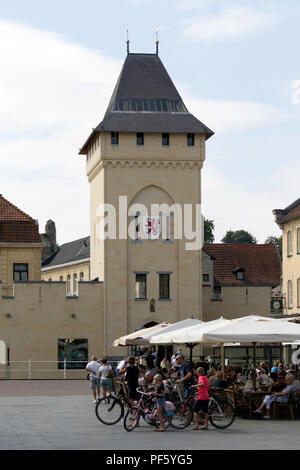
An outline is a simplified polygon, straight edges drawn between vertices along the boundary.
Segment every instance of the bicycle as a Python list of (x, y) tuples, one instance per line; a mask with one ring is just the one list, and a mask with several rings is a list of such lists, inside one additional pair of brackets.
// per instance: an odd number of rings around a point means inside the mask
[(104, 424), (109, 425), (113, 425), (118, 423), (124, 415), (125, 411), (125, 408), (130, 408), (130, 403), (127, 397), (127, 390), (125, 380), (124, 378), (120, 378), (120, 387), (117, 393), (112, 392), (108, 395), (100, 399), (97, 403), (95, 407), (95, 413), (98, 420)]
[[(235, 411), (232, 405), (224, 398), (220, 398), (214, 394), (209, 398), (208, 411), (208, 417), (211, 424), (216, 428), (225, 429), (233, 423), (235, 419)], [(174, 402), (175, 410), (171, 425), (171, 426), (177, 429), (183, 429), (189, 426), (193, 420), (194, 393), (192, 392), (188, 400), (185, 399), (181, 402)]]
[[(142, 416), (145, 422), (150, 425), (154, 426), (158, 429), (160, 425), (160, 421), (157, 415), (157, 407), (156, 400), (152, 398), (151, 394), (143, 392), (137, 387), (137, 391), (141, 396), (139, 401), (135, 402), (133, 408), (129, 409), (125, 416), (124, 421), (124, 428), (129, 432), (136, 428), (139, 424), (140, 416)], [(164, 418), (164, 424), (165, 430), (170, 425), (172, 421), (173, 415), (165, 415)], [(155, 403), (151, 410), (146, 406), (147, 400), (148, 402), (151, 397), (151, 403)]]

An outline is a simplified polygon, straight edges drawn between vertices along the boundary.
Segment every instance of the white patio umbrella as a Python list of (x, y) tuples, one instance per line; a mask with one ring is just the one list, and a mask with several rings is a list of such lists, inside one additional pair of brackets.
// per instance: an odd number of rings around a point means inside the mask
[(162, 328), (168, 327), (171, 324), (167, 322), (163, 322), (163, 323), (155, 325), (155, 326), (138, 330), (130, 334), (121, 337), (117, 339), (113, 342), (113, 346), (115, 347), (122, 346), (132, 346), (136, 345), (149, 344), (149, 342), (147, 339), (143, 340), (143, 334), (153, 333), (156, 331), (161, 331)]
[(166, 332), (162, 331), (158, 334), (154, 335), (150, 338), (150, 344), (160, 345), (169, 344), (199, 343), (203, 342), (203, 334), (207, 331), (211, 331), (209, 330), (225, 324), (230, 323), (230, 320), (227, 320), (222, 317), (218, 319), (208, 322), (203, 322), (196, 325), (191, 326), (174, 331)]
[[(204, 324), (204, 322), (198, 319), (190, 318), (186, 318), (188, 319), (182, 320), (180, 321), (170, 325), (163, 329), (163, 334), (166, 339), (168, 335), (171, 336), (177, 331), (188, 328), (197, 326), (203, 324)], [(155, 337), (162, 334), (162, 330), (158, 330), (158, 331), (147, 333), (143, 335), (143, 339), (147, 339), (150, 344), (150, 340)], [(194, 346), (193, 342), (186, 345), (190, 348), (190, 361), (192, 361), (192, 351)], [(172, 343), (168, 341), (164, 343), (164, 347), (165, 346)], [(165, 356), (166, 354), (166, 347), (165, 349)]]

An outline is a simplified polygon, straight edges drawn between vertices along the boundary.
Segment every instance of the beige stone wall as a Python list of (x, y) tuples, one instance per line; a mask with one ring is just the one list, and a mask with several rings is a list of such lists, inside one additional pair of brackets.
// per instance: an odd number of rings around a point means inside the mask
[(206, 285), (203, 288), (203, 321), (210, 321), (223, 316), (228, 319), (242, 317), (253, 313), (264, 316), (271, 316), (271, 310), (270, 312), (272, 289), (271, 287), (240, 287), (236, 286), (222, 287), (222, 301), (215, 301), (211, 300), (213, 297), (210, 286)]
[[(14, 285), (14, 299), (3, 299), (0, 292), (0, 340), (4, 341), (9, 351), (10, 366), (0, 366), (0, 379), (11, 378), (28, 378), (28, 372), (17, 372), (16, 369), (28, 368), (28, 363), (17, 363), (13, 361), (46, 361), (39, 363), (32, 362), (32, 378), (63, 378), (63, 371), (57, 371), (58, 349), (58, 339), (67, 338), (88, 338), (88, 355), (95, 354), (100, 357), (104, 354), (104, 344), (102, 316), (103, 302), (103, 285), (99, 283), (79, 283), (79, 298), (67, 298), (65, 292), (65, 283), (49, 283), (37, 282), (35, 283), (19, 283)], [(87, 375), (85, 371), (75, 371), (67, 370), (67, 378), (83, 378)], [(36, 369), (48, 369), (48, 372), (37, 372)]]
[(42, 269), (41, 276), (42, 281), (62, 281), (66, 282), (68, 276), (70, 276), (71, 284), (71, 293), (74, 294), (74, 288), (73, 284), (74, 274), (76, 274), (78, 282), (81, 280), (80, 274), (83, 273), (83, 281), (90, 281), (90, 263), (88, 260), (87, 262), (69, 265), (70, 266), (61, 267), (57, 266), (52, 269)]
[(10, 244), (0, 243), (0, 279), (2, 282), (2, 295), (9, 296), (13, 295), (13, 267), (14, 263), (23, 264), (23, 263), (28, 264), (28, 276), (30, 281), (37, 281), (41, 279), (41, 258), (42, 244), (18, 244), (8, 243)]
[[(104, 325), (107, 355), (124, 355), (124, 349), (114, 349), (111, 345), (113, 340), (138, 328), (150, 321), (160, 322), (164, 320), (174, 322), (192, 315), (196, 318), (201, 318), (202, 294), (202, 285), (201, 250), (185, 251), (185, 240), (174, 240), (174, 243), (166, 244), (159, 240), (143, 240), (141, 244), (134, 243), (130, 240), (95, 240), (97, 213), (99, 203), (104, 202), (112, 204), (116, 209), (118, 221), (119, 195), (127, 196), (129, 205), (136, 202), (142, 202), (148, 206), (152, 203), (163, 203), (196, 204), (201, 202), (201, 170), (205, 155), (205, 136), (195, 135), (195, 147), (187, 147), (185, 134), (170, 135), (170, 147), (163, 147), (161, 143), (161, 134), (144, 134), (144, 146), (136, 146), (136, 134), (119, 133), (119, 146), (110, 145), (110, 133), (102, 133), (99, 143), (87, 158), (87, 174), (90, 182), (91, 196), (91, 278), (98, 277), (105, 280), (104, 287)], [(148, 300), (140, 302), (135, 300), (135, 271), (147, 271)], [(171, 272), (170, 301), (158, 301), (158, 271)], [(156, 299), (156, 313), (150, 313), (150, 299)]]
[[(300, 278), (300, 253), (298, 249), (298, 242), (297, 237), (298, 229), (300, 229), (300, 218), (298, 218), (285, 223), (282, 227), (282, 292), (285, 299), (285, 314), (300, 313), (300, 292), (298, 293), (297, 285)], [(287, 250), (287, 235), (290, 230), (292, 238), (292, 255), (289, 257)], [(292, 283), (292, 307), (290, 308), (288, 304), (288, 283), (289, 279)]]

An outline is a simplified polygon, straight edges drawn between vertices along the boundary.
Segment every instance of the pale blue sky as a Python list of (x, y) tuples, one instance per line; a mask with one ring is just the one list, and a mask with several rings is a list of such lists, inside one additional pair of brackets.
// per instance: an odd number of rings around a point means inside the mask
[(284, 207), (300, 196), (299, 184), (300, 156), (299, 145), (300, 101), (291, 86), (299, 79), (300, 5), (298, 0), (277, 1), (235, 0), (113, 0), (109, 2), (100, 0), (0, 0), (0, 72), (0, 96), (6, 101), (0, 116), (1, 193), (44, 224), (49, 217), (56, 221), (60, 243), (89, 233), (88, 209), (89, 197), (83, 158), (77, 156), (77, 150), (102, 117), (125, 56), (126, 28), (128, 24), (132, 52), (151, 52), (155, 50), (155, 26), (160, 26), (160, 56), (190, 111), (217, 133), (207, 142), (207, 158), (203, 172), (203, 202), (205, 216), (215, 220), (216, 241), (220, 241), (226, 230), (243, 228), (251, 231), (261, 243), (270, 234), (280, 234), (273, 220), (272, 209)]

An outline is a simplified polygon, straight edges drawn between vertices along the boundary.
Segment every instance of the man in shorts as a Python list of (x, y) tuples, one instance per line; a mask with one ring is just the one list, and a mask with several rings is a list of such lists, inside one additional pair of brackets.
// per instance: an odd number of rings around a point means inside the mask
[(91, 362), (87, 363), (86, 369), (89, 373), (90, 386), (90, 390), (91, 390), (94, 397), (94, 402), (96, 405), (97, 401), (97, 398), (100, 399), (100, 379), (98, 376), (98, 372), (101, 366), (101, 365), (97, 360), (97, 358), (94, 354), (91, 358)]
[(184, 397), (187, 401), (191, 394), (191, 390), (190, 388), (193, 384), (194, 386), (193, 368), (190, 363), (186, 362), (185, 363), (184, 357), (180, 354), (176, 356), (176, 362), (178, 366), (180, 366), (179, 370), (179, 374), (180, 378), (176, 381), (176, 384), (183, 384), (184, 390)]

